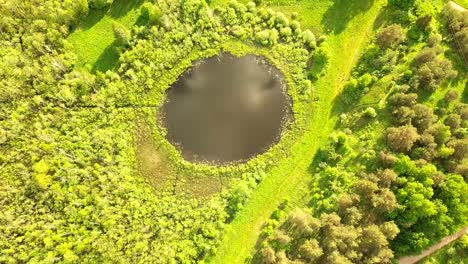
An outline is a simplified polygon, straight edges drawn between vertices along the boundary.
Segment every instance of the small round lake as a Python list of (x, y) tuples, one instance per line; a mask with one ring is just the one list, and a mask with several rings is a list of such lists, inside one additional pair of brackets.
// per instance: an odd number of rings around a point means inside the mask
[(166, 92), (166, 99), (161, 109), (162, 123), (167, 131), (166, 139), (179, 149), (186, 160), (193, 161), (224, 163), (246, 160), (267, 151), (269, 147), (278, 142), (282, 130), (292, 118), (291, 101), (286, 91), (286, 83), (281, 72), (261, 56), (249, 55), (238, 58), (226, 52), (216, 56), (194, 62), (191, 68), (181, 75), (178, 79)]

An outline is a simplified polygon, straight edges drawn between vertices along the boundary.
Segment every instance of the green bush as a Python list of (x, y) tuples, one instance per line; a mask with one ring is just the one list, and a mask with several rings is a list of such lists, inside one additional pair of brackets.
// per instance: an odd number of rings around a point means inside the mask
[(163, 14), (159, 7), (156, 6), (156, 5), (146, 2), (148, 3), (144, 3), (141, 8), (141, 16), (147, 20), (149, 24), (159, 23), (161, 18), (162, 18)]
[(128, 45), (130, 41), (131, 37), (131, 33), (130, 32), (126, 27), (119, 23), (115, 21), (114, 21), (112, 25), (113, 26), (114, 36), (117, 44), (120, 45)]
[(278, 43), (279, 35), (278, 31), (275, 29), (267, 29), (256, 33), (255, 38), (256, 41), (260, 44), (264, 46), (272, 46), (277, 44)]
[(382, 29), (377, 35), (376, 42), (382, 49), (386, 49), (397, 46), (399, 44), (404, 41), (405, 38), (404, 31), (401, 25), (397, 24), (392, 24)]
[[(312, 49), (316, 48), (316, 42), (315, 35), (309, 30), (307, 30), (301, 33), (303, 34), (302, 36), (306, 45), (310, 48)], [(322, 50), (321, 52), (323, 52)]]
[(329, 66), (330, 61), (332, 54), (330, 49), (327, 43), (325, 42), (324, 42), (315, 50), (312, 61), (312, 67), (310, 71), (310, 76), (315, 79), (320, 77), (326, 70)]

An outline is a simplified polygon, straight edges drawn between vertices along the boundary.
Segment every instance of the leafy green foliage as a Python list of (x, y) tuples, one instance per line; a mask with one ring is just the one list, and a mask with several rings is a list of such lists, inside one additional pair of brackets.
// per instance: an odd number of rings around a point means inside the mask
[(113, 25), (113, 29), (115, 38), (118, 45), (128, 45), (131, 37), (130, 31), (127, 29), (121, 24), (117, 22), (114, 22)]
[[(192, 164), (182, 159), (178, 151), (164, 139), (164, 131), (154, 119), (155, 112), (144, 105), (158, 105), (164, 98), (164, 93), (171, 83), (197, 59), (214, 55), (225, 49), (238, 57), (252, 52), (264, 56), (284, 72), (288, 83), (288, 92), (294, 100), (294, 113), (297, 118), (305, 121), (312, 86), (306, 75), (307, 60), (313, 51), (313, 38), (309, 33), (305, 40), (300, 31), (288, 31), (289, 21), (284, 15), (232, 2), (229, 6), (217, 8), (214, 16), (204, 1), (192, 0), (178, 2), (164, 1), (143, 6), (142, 14), (149, 23), (137, 23), (129, 29), (117, 22), (112, 23), (116, 44), (124, 46), (116, 70), (93, 74), (74, 67), (76, 56), (67, 40), (68, 29), (86, 14), (88, 4), (94, 8), (103, 8), (112, 2), (63, 2), (51, 0), (38, 7), (29, 1), (14, 1), (5, 6), (7, 27), (0, 40), (10, 44), (0, 49), (3, 84), (10, 88), (1, 92), (0, 128), (0, 145), (1, 175), (0, 206), (8, 209), (0, 213), (0, 262), (27, 262), (38, 263), (55, 262), (165, 262), (192, 263), (200, 260), (215, 250), (224, 227), (242, 207), (267, 170), (295, 140), (292, 134), (266, 154), (243, 164), (218, 167), (207, 164)], [(137, 171), (136, 142), (137, 124), (143, 120), (153, 129), (148, 136), (168, 158), (168, 176), (182, 175), (207, 176), (217, 180), (221, 177), (238, 178), (222, 192), (202, 200), (177, 191), (179, 182), (162, 187), (157, 193)], [(268, 29), (268, 50), (252, 45), (257, 34)], [(303, 122), (291, 124), (291, 133), (302, 134)], [(38, 12), (25, 12), (33, 9)]]
[(397, 46), (399, 44), (405, 39), (405, 34), (404, 36), (403, 28), (398, 24), (392, 24), (381, 30), (377, 36), (376, 42), (379, 46), (380, 48), (385, 49), (386, 49)]
[(329, 47), (326, 43), (326, 42), (321, 44), (319, 48), (317, 48), (312, 59), (313, 61), (312, 67), (310, 71), (310, 76), (314, 79), (316, 79), (320, 77), (325, 71), (329, 65), (330, 59), (332, 55), (332, 54)]
[(160, 8), (154, 4), (146, 2), (141, 8), (141, 14), (148, 22), (148, 23), (152, 24), (156, 23), (160, 23), (163, 14)]

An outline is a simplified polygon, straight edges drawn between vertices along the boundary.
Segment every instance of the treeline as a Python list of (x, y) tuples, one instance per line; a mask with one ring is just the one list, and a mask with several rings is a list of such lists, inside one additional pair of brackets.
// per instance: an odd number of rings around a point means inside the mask
[[(290, 208), (286, 204), (276, 210), (264, 227), (261, 246), (253, 258), (253, 262), (270, 263), (391, 263), (396, 257), (417, 253), (467, 224), (468, 206), (467, 162), (468, 142), (466, 135), (468, 127), (467, 104), (457, 88), (441, 90), (444, 86), (466, 87), (466, 65), (454, 64), (458, 57), (450, 57), (450, 48), (459, 49), (452, 41), (452, 33), (447, 30), (447, 24), (454, 21), (441, 18), (442, 8), (425, 1), (390, 1), (387, 11), (389, 15), (389, 23), (383, 26), (376, 35), (374, 44), (370, 46), (355, 69), (352, 79), (347, 83), (339, 101), (355, 108), (340, 115), (337, 131), (330, 135), (328, 144), (320, 149), (314, 161), (315, 171), (311, 185), (310, 200), (306, 209)], [(368, 94), (381, 87), (385, 87), (380, 96), (384, 99), (372, 105), (360, 105), (360, 101)], [(445, 14), (454, 15), (446, 9)]]

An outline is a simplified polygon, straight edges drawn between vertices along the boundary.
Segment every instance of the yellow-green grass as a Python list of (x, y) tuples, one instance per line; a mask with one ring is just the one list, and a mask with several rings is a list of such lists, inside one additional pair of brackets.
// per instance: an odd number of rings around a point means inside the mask
[(99, 10), (91, 9), (88, 15), (76, 29), (69, 35), (68, 40), (72, 43), (77, 55), (76, 68), (86, 67), (94, 72), (110, 70), (114, 68), (119, 58), (119, 54), (114, 44), (114, 35), (112, 25), (114, 21), (118, 22), (129, 28), (136, 23), (140, 14), (140, 7), (143, 2), (142, 0), (132, 1), (118, 0), (113, 3), (111, 7), (106, 10)]
[[(386, 2), (385, 0), (375, 0), (373, 5), (365, 12), (360, 12), (348, 21), (342, 31), (335, 30), (330, 33), (328, 41), (334, 53), (330, 63), (331, 67), (323, 78), (319, 79), (315, 84), (319, 101), (310, 105), (314, 114), (307, 132), (290, 150), (290, 156), (270, 171), (268, 175), (259, 185), (250, 199), (228, 227), (225, 235), (215, 255), (207, 260), (211, 263), (242, 263), (253, 253), (264, 222), (285, 198), (290, 200), (293, 205), (302, 205), (308, 194), (308, 184), (312, 177), (310, 168), (317, 150), (326, 140), (333, 128), (337, 119), (338, 111), (335, 111), (333, 106), (336, 98), (350, 74), (353, 67), (369, 41), (374, 27), (374, 22), (380, 12), (381, 8)], [(317, 10), (299, 9), (302, 16), (306, 17), (310, 13), (325, 15), (329, 10)], [(335, 1), (347, 5), (344, 1)], [(339, 16), (334, 17), (339, 20)]]

